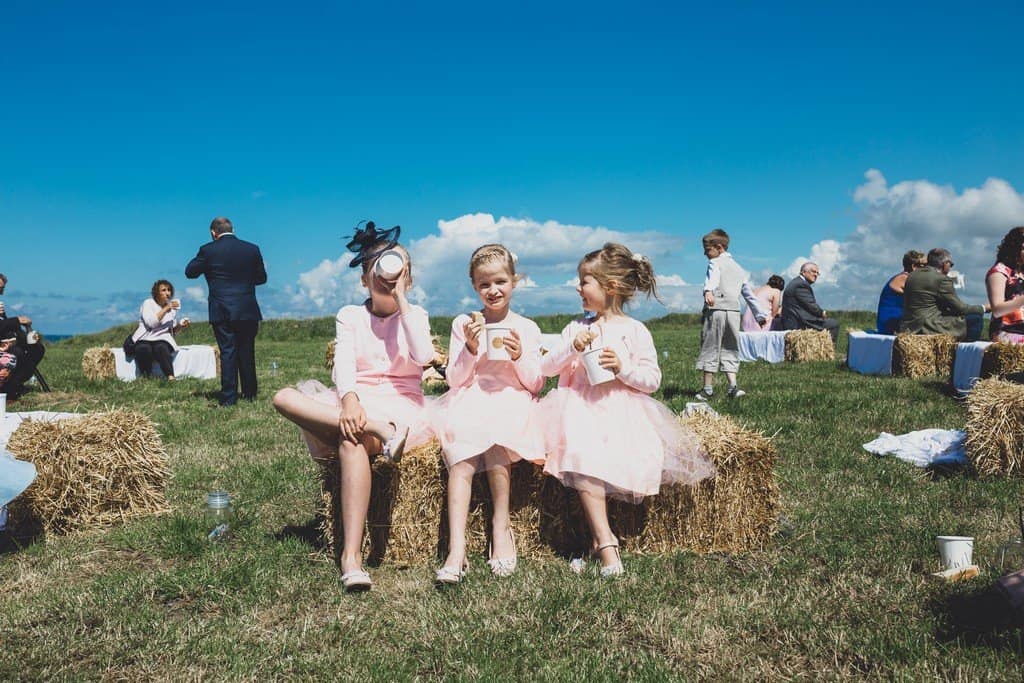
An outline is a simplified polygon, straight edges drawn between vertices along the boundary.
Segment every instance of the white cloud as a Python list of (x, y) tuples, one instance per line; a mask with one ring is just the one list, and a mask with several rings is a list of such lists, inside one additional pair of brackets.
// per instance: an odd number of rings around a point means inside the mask
[(787, 280), (799, 275), (802, 264), (809, 262), (817, 263), (820, 273), (818, 281), (819, 286), (829, 284), (837, 284), (838, 276), (842, 269), (842, 245), (834, 240), (824, 240), (813, 245), (809, 256), (796, 257), (782, 273)]
[[(980, 303), (985, 300), (984, 275), (993, 262), (996, 249), (1005, 233), (1024, 222), (1024, 197), (1003, 179), (989, 178), (979, 187), (968, 187), (959, 192), (950, 185), (939, 185), (927, 180), (903, 181), (891, 186), (880, 171), (870, 168), (865, 174), (865, 182), (854, 190), (853, 197), (860, 210), (858, 224), (853, 232), (840, 242), (826, 240), (813, 245), (810, 258), (822, 265), (822, 278), (816, 287), (818, 300), (825, 308), (875, 310), (879, 293), (887, 278), (901, 270), (902, 255), (910, 248), (925, 252), (934, 247), (944, 247), (951, 251), (959, 271), (965, 274), (966, 288), (958, 293), (968, 303)], [(802, 259), (795, 259), (786, 274), (791, 276), (793, 267)]]
[(185, 288), (184, 293), (187, 300), (199, 303), (207, 303), (207, 298), (206, 293), (203, 287), (199, 286), (190, 286)]
[(686, 286), (688, 283), (680, 276), (676, 274), (670, 275), (656, 275), (656, 283), (658, 287)]
[[(412, 258), (415, 287), (410, 297), (433, 314), (446, 315), (461, 312), (478, 301), (466, 271), (472, 250), (485, 243), (502, 243), (512, 248), (518, 258), (517, 271), (524, 277), (513, 295), (513, 307), (529, 315), (579, 311), (579, 298), (575, 291), (575, 278), (566, 284), (566, 276), (574, 272), (581, 257), (608, 242), (619, 242), (655, 260), (683, 247), (679, 237), (653, 231), (627, 232), (608, 228), (565, 224), (554, 221), (539, 222), (528, 218), (494, 218), (492, 214), (476, 213), (437, 222), (437, 232), (406, 244)], [(331, 314), (341, 305), (361, 301), (366, 297), (357, 272), (346, 267), (351, 256), (343, 255), (334, 261), (325, 260), (311, 270), (300, 275), (291, 302), (293, 308), (306, 308), (309, 314)], [(653, 308), (633, 308), (635, 315), (660, 315), (666, 310), (655, 303)]]

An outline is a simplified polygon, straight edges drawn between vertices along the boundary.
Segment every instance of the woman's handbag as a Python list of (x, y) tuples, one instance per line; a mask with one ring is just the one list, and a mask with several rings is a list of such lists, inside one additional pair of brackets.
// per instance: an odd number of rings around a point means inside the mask
[(133, 334), (129, 334), (123, 343), (122, 347), (126, 358), (130, 358), (134, 356), (135, 346), (135, 342), (133, 339)]

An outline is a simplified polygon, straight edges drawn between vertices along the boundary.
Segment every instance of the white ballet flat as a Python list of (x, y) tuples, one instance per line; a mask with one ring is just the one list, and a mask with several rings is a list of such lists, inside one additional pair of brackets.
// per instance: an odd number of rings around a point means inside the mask
[(465, 563), (460, 567), (444, 566), (436, 570), (435, 583), (438, 585), (455, 585), (460, 583), (466, 575), (466, 570), (467, 564)]
[(370, 575), (365, 571), (360, 569), (347, 572), (339, 578), (346, 592), (351, 593), (367, 591), (372, 587), (372, 581)]
[(395, 433), (388, 441), (383, 444), (382, 456), (385, 461), (393, 464), (397, 464), (403, 455), (406, 441), (410, 430), (408, 426), (403, 430), (395, 426)]
[(487, 563), (495, 576), (504, 577), (509, 577), (514, 573), (517, 567), (517, 553), (514, 535), (510, 527), (509, 532), (513, 547), (513, 557), (497, 558), (490, 557), (491, 553), (490, 548), (488, 553), (489, 557)]

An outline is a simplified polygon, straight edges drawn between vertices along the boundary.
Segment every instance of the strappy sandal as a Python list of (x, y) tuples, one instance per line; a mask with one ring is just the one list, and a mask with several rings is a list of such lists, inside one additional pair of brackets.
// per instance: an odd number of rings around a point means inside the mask
[(393, 436), (384, 443), (381, 457), (387, 462), (393, 464), (397, 464), (403, 455), (406, 441), (410, 431), (409, 426), (402, 430), (394, 423), (390, 423), (395, 429)]
[(465, 576), (468, 563), (464, 561), (461, 568), (449, 566), (444, 566), (436, 570), (435, 584), (439, 586), (447, 586), (459, 584)]
[(368, 591), (372, 586), (372, 581), (369, 574), (361, 568), (344, 573), (340, 578), (342, 585), (347, 593), (352, 593)]
[(615, 552), (616, 560), (613, 564), (601, 566), (600, 571), (601, 578), (613, 578), (622, 576), (625, 572), (619, 552), (619, 545), (617, 541), (612, 543), (602, 545), (597, 548), (596, 553), (598, 557), (603, 549), (613, 548)]
[(492, 558), (492, 550), (489, 546), (488, 553), (489, 558), (487, 562), (493, 574), (500, 577), (509, 577), (515, 572), (517, 565), (517, 554), (515, 540), (513, 532), (509, 527), (509, 533), (513, 547), (513, 553), (512, 557), (502, 558)]

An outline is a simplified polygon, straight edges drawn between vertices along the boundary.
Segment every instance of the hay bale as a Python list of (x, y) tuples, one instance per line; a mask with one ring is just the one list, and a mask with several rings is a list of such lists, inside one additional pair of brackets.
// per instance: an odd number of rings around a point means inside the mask
[[(448, 540), (447, 513), (447, 470), (442, 461), (439, 442), (434, 441), (407, 452), (397, 467), (376, 459), (372, 465), (371, 495), (362, 552), (370, 565), (384, 563), (402, 566), (433, 564), (447, 554)], [(543, 477), (540, 468), (529, 463), (520, 462), (513, 465), (510, 510), (512, 527), (520, 556), (534, 557), (549, 553), (540, 540), (538, 495)], [(328, 553), (337, 561), (344, 543), (340, 514), (340, 480), (338, 462), (320, 462), (321, 504), (320, 516), (322, 541)], [(474, 477), (467, 532), (467, 544), (471, 552), (486, 552), (490, 526), (490, 496), (485, 474)]]
[(83, 354), (82, 363), (82, 371), (87, 380), (104, 380), (116, 377), (114, 354), (109, 347), (93, 347), (85, 350)]
[[(703, 411), (679, 418), (696, 436), (718, 469), (717, 476), (692, 486), (679, 485), (663, 486), (659, 494), (647, 498), (639, 505), (609, 499), (608, 509), (611, 526), (624, 548), (632, 552), (657, 553), (688, 549), (700, 552), (744, 552), (763, 547), (776, 533), (779, 510), (779, 493), (775, 475), (776, 452), (769, 439), (760, 433), (741, 427), (729, 418)], [(546, 477), (541, 495), (542, 538), (564, 556), (586, 553), (590, 547), (589, 535), (577, 494), (561, 486), (554, 478)]]
[(789, 331), (785, 336), (784, 356), (786, 361), (791, 362), (834, 360), (834, 348), (831, 336), (827, 330), (818, 330), (806, 329)]
[(956, 338), (945, 334), (925, 335), (904, 333), (897, 335), (893, 346), (892, 369), (893, 375), (911, 378), (922, 378), (936, 375), (946, 377), (951, 375), (957, 342)]
[(11, 436), (6, 448), (20, 459), (34, 462), (39, 475), (29, 488), (9, 504), (14, 530), (38, 527), (48, 533), (62, 533), (107, 526), (133, 517), (169, 511), (164, 495), (169, 475), (166, 453), (153, 423), (146, 417), (134, 411), (121, 409), (103, 413), (88, 414), (78, 418), (53, 421), (24, 421)]
[(980, 378), (999, 377), (1012, 373), (1024, 371), (1024, 344), (1010, 344), (1002, 342), (995, 342), (986, 348), (983, 356), (980, 374)]
[(968, 458), (979, 474), (989, 476), (1019, 474), (1024, 466), (1024, 385), (1008, 382), (995, 378), (989, 378), (977, 382), (967, 399), (968, 417), (965, 428), (967, 435), (965, 445)]

